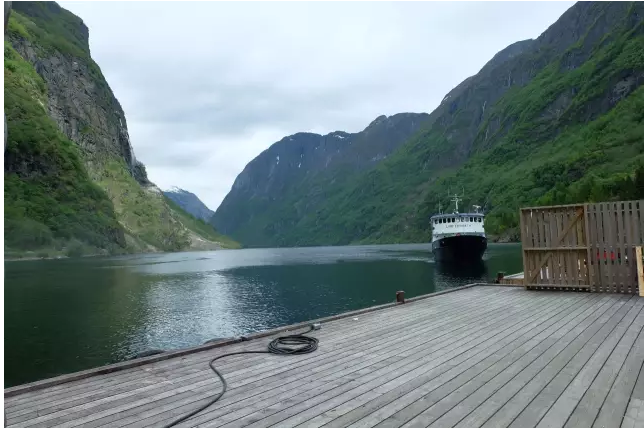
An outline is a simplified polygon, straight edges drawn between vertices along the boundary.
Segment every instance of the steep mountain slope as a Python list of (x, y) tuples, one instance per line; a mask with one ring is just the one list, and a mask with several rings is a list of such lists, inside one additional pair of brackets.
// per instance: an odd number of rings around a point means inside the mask
[(106, 252), (169, 251), (203, 247), (220, 248), (222, 244), (211, 242), (193, 231), (182, 222), (184, 215), (169, 206), (161, 191), (148, 180), (143, 164), (136, 160), (129, 137), (124, 113), (96, 63), (91, 59), (88, 42), (89, 32), (82, 20), (53, 2), (14, 2), (9, 22), (5, 45), (5, 108), (7, 115), (9, 137), (5, 160), (5, 240), (12, 250), (54, 249), (53, 253), (58, 254), (74, 245), (75, 253)]
[(208, 222), (212, 218), (214, 211), (210, 210), (196, 195), (188, 191), (175, 187), (170, 188), (162, 193), (185, 211), (198, 219)]
[[(518, 207), (525, 204), (557, 204), (583, 201), (644, 198), (644, 91), (641, 86), (644, 79), (644, 5), (640, 3), (584, 3), (576, 4), (537, 39), (515, 43), (499, 53), (474, 76), (467, 79), (449, 93), (419, 132), (389, 157), (372, 168), (346, 178), (343, 184), (330, 187), (319, 183), (327, 198), (318, 210), (290, 224), (286, 234), (276, 244), (344, 244), (354, 242), (405, 242), (428, 241), (431, 235), (428, 218), (446, 198), (447, 189), (465, 189), (466, 204), (484, 204), (489, 213), (485, 228), (492, 234), (511, 236), (517, 225)], [(265, 231), (279, 221), (270, 218), (248, 232)]]
[(126, 244), (123, 230), (117, 221), (113, 206), (104, 191), (92, 183), (83, 164), (77, 147), (59, 131), (43, 107), (48, 101), (45, 83), (29, 64), (25, 61), (5, 41), (4, 54), (5, 88), (5, 113), (7, 117), (9, 135), (5, 155), (5, 247), (11, 249), (66, 249), (71, 254), (81, 254), (85, 251), (83, 246), (117, 252), (125, 248)]
[(311, 133), (299, 133), (284, 138), (270, 147), (249, 163), (235, 181), (231, 190), (217, 210), (212, 220), (216, 228), (225, 234), (232, 236), (246, 245), (284, 245), (282, 238), (287, 236), (291, 228), (305, 217), (319, 211), (335, 188), (344, 186), (348, 178), (373, 166), (386, 158), (417, 131), (428, 118), (428, 114), (404, 113), (388, 117), (383, 115), (374, 120), (366, 129), (358, 133), (349, 133), (338, 131), (323, 136)]

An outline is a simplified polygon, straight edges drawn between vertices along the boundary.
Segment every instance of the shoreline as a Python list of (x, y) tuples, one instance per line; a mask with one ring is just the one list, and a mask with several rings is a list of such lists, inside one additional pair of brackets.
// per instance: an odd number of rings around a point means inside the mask
[[(131, 256), (144, 255), (151, 254), (151, 252), (137, 252), (135, 253), (111, 254), (91, 254), (71, 257), (66, 255), (44, 256), (29, 255), (20, 257), (4, 257), (4, 262), (30, 261), (43, 260), (54, 260), (87, 258), (92, 257), (108, 257)], [(332, 247), (357, 246), (390, 245), (425, 244), (429, 243), (417, 243), (399, 242), (401, 243), (382, 244), (384, 243), (360, 244), (328, 245), (295, 246), (293, 247), (249, 247), (241, 249), (273, 249), (296, 248)], [(489, 238), (489, 244), (519, 244), (521, 241), (513, 241), (506, 238)], [(231, 250), (241, 250), (234, 248), (222, 248), (217, 250), (184, 250), (172, 252), (152, 252), (154, 254), (161, 254), (174, 253), (208, 251)], [(31, 251), (24, 254), (39, 253)]]

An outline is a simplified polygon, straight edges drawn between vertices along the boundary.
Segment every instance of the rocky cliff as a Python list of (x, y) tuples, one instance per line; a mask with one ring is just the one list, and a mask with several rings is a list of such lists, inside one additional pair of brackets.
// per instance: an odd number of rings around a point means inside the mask
[[(638, 2), (579, 2), (565, 13), (537, 39), (514, 43), (495, 55), (480, 71), (449, 92), (419, 130), (382, 160), (373, 160), (373, 165), (343, 177), (307, 182), (305, 190), (289, 179), (270, 195), (261, 186), (245, 196), (251, 202), (263, 199), (262, 204), (250, 206), (236, 201), (242, 190), (247, 190), (250, 178), (256, 184), (270, 184), (270, 157), (261, 154), (255, 161), (262, 169), (249, 164), (213, 219), (216, 224), (244, 242), (278, 245), (313, 244), (345, 244), (355, 242), (427, 242), (431, 235), (428, 219), (442, 201), (445, 207), (448, 188), (465, 190), (467, 204), (482, 204), (489, 213), (486, 223), (487, 232), (498, 235), (516, 228), (518, 207), (525, 204), (546, 204), (644, 197), (636, 172), (644, 164), (643, 93), (642, 86), (644, 69), (643, 4)], [(233, 214), (238, 214), (243, 223), (229, 224)]]
[[(223, 243), (212, 240), (221, 237), (212, 229), (195, 231), (181, 209), (170, 206), (159, 189), (148, 180), (144, 165), (136, 159), (129, 136), (124, 112), (97, 65), (90, 56), (88, 29), (82, 20), (53, 2), (17, 2), (13, 6), (5, 42), (5, 108), (8, 117), (9, 139), (5, 163), (5, 223), (5, 237), (10, 236), (11, 247), (18, 249), (48, 248), (64, 251), (74, 244), (78, 252), (168, 251), (195, 248), (221, 248)], [(98, 215), (92, 215), (93, 208), (97, 209)]]
[(284, 138), (271, 146), (248, 164), (235, 181), (230, 192), (217, 210), (212, 220), (217, 229), (238, 239), (248, 245), (264, 245), (279, 244), (294, 224), (318, 211), (325, 202), (327, 193), (335, 187), (345, 184), (351, 176), (368, 169), (384, 160), (419, 129), (428, 118), (428, 114), (404, 113), (388, 117), (383, 115), (377, 118), (362, 131), (357, 133), (338, 131), (323, 135), (308, 133), (298, 133)]
[[(91, 58), (89, 48), (89, 30), (80, 19), (53, 2), (17, 2), (13, 10), (18, 13), (16, 20), (22, 23), (28, 35), (33, 33), (32, 37), (10, 33), (10, 40), (13, 47), (24, 59), (31, 63), (47, 85), (49, 101), (47, 107), (49, 115), (56, 123), (60, 130), (81, 149), (85, 163), (91, 173), (106, 159), (116, 159), (123, 160), (129, 172), (142, 184), (148, 183), (144, 168), (136, 159), (129, 137), (125, 115), (121, 106), (109, 87), (98, 66)], [(59, 33), (61, 28), (66, 30), (62, 41), (47, 42), (46, 34)]]

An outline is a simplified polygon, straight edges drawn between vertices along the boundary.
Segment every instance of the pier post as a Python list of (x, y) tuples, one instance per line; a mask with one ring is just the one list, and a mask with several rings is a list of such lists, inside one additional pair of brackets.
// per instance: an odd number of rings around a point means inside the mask
[(396, 294), (396, 302), (400, 304), (405, 304), (404, 291), (397, 291)]

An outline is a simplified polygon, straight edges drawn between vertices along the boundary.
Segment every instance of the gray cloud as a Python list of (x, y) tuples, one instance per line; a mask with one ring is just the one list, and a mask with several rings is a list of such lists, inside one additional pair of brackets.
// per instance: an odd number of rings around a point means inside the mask
[(126, 112), (131, 139), (138, 158), (146, 164), (150, 178), (163, 188), (174, 185), (194, 192), (214, 210), (229, 190), (237, 174), (256, 155), (283, 136), (302, 131), (326, 133), (337, 130), (360, 131), (378, 115), (402, 112), (431, 112), (454, 86), (480, 69), (497, 52), (517, 40), (537, 37), (569, 7), (573, 2), (427, 2), (401, 3), (287, 2), (281, 3), (213, 2), (61, 2), (62, 6), (79, 15), (89, 27), (92, 53)]

